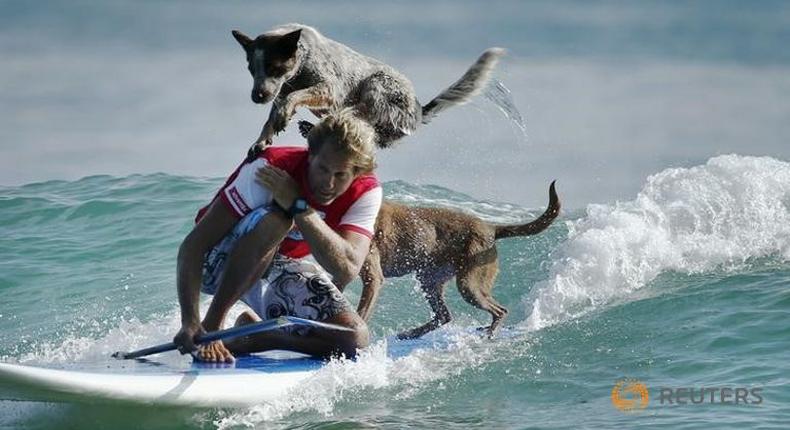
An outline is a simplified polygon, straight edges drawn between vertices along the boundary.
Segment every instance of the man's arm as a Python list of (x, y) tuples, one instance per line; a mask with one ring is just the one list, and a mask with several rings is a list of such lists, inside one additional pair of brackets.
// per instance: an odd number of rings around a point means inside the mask
[(205, 253), (215, 244), (220, 241), (237, 222), (237, 216), (218, 199), (212, 204), (204, 216), (183, 241), (179, 249), (177, 263), (177, 289), (181, 312), (182, 328), (173, 340), (186, 351), (194, 349), (194, 336), (203, 331), (200, 322), (199, 304), (200, 288), (202, 280), (202, 261)]
[(340, 288), (352, 281), (358, 274), (369, 250), (371, 240), (367, 236), (353, 231), (347, 230), (338, 233), (331, 229), (315, 211), (309, 210), (294, 217), (295, 223), (310, 246), (311, 252), (318, 263), (333, 276), (333, 282)]
[[(331, 229), (321, 217), (311, 208), (303, 213), (295, 216), (294, 221), (304, 238), (310, 246), (311, 252), (319, 264), (333, 276), (333, 282), (341, 288), (352, 280), (359, 272), (370, 247), (370, 238), (363, 234), (350, 230), (344, 230), (338, 233)], [(256, 174), (258, 183), (270, 189), (274, 200), (283, 208), (289, 208), (297, 198), (299, 190), (293, 178), (286, 171), (272, 166), (257, 170)], [(373, 222), (378, 209), (377, 204), (373, 214)]]

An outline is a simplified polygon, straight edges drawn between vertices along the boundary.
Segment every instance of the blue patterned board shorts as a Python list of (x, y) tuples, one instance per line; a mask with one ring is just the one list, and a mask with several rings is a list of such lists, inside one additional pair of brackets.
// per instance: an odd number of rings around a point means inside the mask
[[(293, 259), (278, 255), (264, 274), (240, 299), (246, 304), (262, 319), (269, 319), (284, 316), (294, 316), (311, 320), (322, 321), (343, 312), (353, 311), (351, 304), (332, 282), (329, 274), (317, 264), (307, 259)], [(230, 233), (205, 255), (201, 291), (207, 294), (215, 294), (222, 280), (228, 257), (239, 239), (254, 228), (269, 211), (268, 207), (259, 207), (241, 219)]]

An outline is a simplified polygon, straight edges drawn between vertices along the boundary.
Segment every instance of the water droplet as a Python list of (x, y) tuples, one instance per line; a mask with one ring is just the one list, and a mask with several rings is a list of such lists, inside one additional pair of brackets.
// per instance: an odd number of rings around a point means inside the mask
[(490, 84), (486, 87), (484, 94), (485, 98), (494, 103), (500, 111), (520, 129), (525, 141), (527, 140), (526, 125), (520, 112), (516, 106), (510, 90), (499, 80), (493, 79)]

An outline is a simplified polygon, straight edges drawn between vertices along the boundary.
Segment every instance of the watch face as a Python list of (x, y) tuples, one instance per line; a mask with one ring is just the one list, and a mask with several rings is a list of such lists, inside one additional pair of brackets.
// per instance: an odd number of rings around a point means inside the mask
[(291, 216), (297, 215), (302, 213), (306, 211), (308, 207), (306, 200), (302, 198), (297, 198), (293, 203), (291, 207), (288, 212), (289, 212)]

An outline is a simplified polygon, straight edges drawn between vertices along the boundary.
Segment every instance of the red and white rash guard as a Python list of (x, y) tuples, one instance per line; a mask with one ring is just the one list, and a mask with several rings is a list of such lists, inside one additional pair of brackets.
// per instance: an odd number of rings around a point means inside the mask
[[(255, 181), (255, 172), (260, 168), (267, 165), (273, 165), (287, 172), (299, 184), (300, 194), (335, 232), (352, 231), (372, 238), (376, 218), (381, 205), (383, 191), (375, 175), (367, 174), (356, 177), (348, 189), (327, 206), (317, 204), (313, 199), (308, 182), (308, 152), (306, 147), (287, 147), (280, 146), (266, 148), (258, 158), (250, 162), (244, 161), (230, 176), (211, 202), (220, 199), (239, 219), (260, 206), (268, 206), (272, 204), (272, 195), (270, 190)], [(303, 258), (311, 253), (309, 245), (295, 226), (282, 243), (279, 253), (291, 258)], [(200, 220), (207, 209), (209, 204), (198, 212), (196, 222)]]

